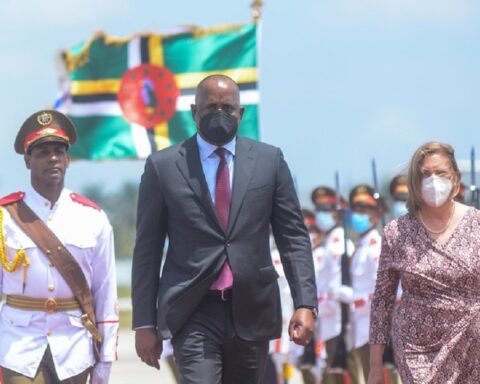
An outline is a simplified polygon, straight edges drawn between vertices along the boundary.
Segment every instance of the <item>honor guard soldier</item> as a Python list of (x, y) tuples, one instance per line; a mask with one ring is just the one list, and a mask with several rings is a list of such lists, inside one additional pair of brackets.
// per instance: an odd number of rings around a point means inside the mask
[[(345, 251), (344, 229), (341, 225), (341, 219), (340, 214), (337, 210), (337, 204), (336, 191), (324, 185), (316, 188), (312, 194), (312, 201), (315, 205), (316, 215), (316, 224), (322, 234), (323, 241), (313, 250), (313, 254), (316, 277), (318, 304), (318, 316), (317, 339), (325, 345), (326, 353), (326, 363), (323, 382), (328, 384), (335, 383), (344, 383), (343, 376), (336, 373), (332, 370), (332, 363), (341, 335), (341, 325), (342, 320), (340, 303), (337, 299), (340, 294), (341, 282), (341, 258)], [(351, 256), (353, 252), (353, 244), (349, 239), (347, 243), (348, 255)], [(345, 200), (340, 197), (340, 206), (343, 210), (347, 205)]]
[[(291, 341), (288, 331), (288, 326), (294, 311), (293, 303), (290, 288), (282, 265), (280, 253), (271, 234), (270, 247), (273, 265), (279, 276), (277, 281), (279, 286), (281, 303), (282, 317), (283, 324), (281, 337), (270, 341), (269, 348), (269, 356), (273, 364), (276, 378), (272, 378), (268, 368), (262, 384), (280, 383), (285, 384), (293, 375), (293, 367), (296, 366), (301, 370), (305, 384), (310, 384), (304, 376), (310, 374), (310, 368), (306, 373), (302, 367), (302, 361), (304, 357), (304, 347), (296, 344)], [(315, 216), (314, 212), (302, 207), (301, 211), (304, 223), (309, 233), (312, 246), (315, 242), (318, 235), (318, 230), (315, 224)], [(314, 341), (312, 340), (309, 345)]]
[(64, 179), (69, 163), (68, 149), (76, 140), (75, 127), (67, 117), (58, 111), (45, 110), (33, 114), (23, 123), (17, 135), (14, 147), (17, 153), (24, 155), (25, 167), (30, 171), (31, 185), (23, 191), (11, 194), (0, 200), (0, 294), (6, 301), (0, 312), (0, 365), (3, 369), (4, 384), (55, 384), (60, 383), (85, 384), (89, 376), (92, 384), (108, 384), (112, 361), (116, 360), (116, 351), (118, 323), (113, 234), (111, 226), (104, 212), (90, 200), (65, 188)]
[(350, 342), (349, 370), (352, 376), (352, 383), (363, 383), (362, 375), (366, 383), (369, 372), (369, 343), (368, 345), (371, 296), (374, 290), (381, 248), (381, 237), (377, 229), (382, 208), (381, 200), (376, 199), (373, 188), (364, 183), (353, 188), (350, 193), (349, 200), (351, 211), (351, 228), (358, 236), (350, 267), (352, 283), (351, 297), (342, 298), (350, 302), (352, 311), (350, 316), (352, 335)]
[(394, 219), (395, 219), (407, 213), (406, 202), (408, 198), (408, 184), (407, 175), (403, 174), (397, 175), (391, 180), (389, 190), (390, 190), (390, 194), (393, 200), (391, 208), (392, 215)]
[(291, 367), (296, 363), (296, 359), (301, 352), (303, 347), (298, 346), (291, 341), (288, 332), (288, 328), (289, 322), (294, 311), (293, 302), (290, 289), (282, 264), (279, 251), (274, 241), (272, 235), (271, 250), (272, 262), (278, 275), (278, 283), (280, 292), (282, 321), (282, 332), (280, 338), (270, 341), (269, 346), (269, 356), (274, 367), (275, 377), (271, 377), (271, 372), (268, 378), (265, 378), (262, 384), (285, 383), (287, 378), (285, 377), (286, 367)]

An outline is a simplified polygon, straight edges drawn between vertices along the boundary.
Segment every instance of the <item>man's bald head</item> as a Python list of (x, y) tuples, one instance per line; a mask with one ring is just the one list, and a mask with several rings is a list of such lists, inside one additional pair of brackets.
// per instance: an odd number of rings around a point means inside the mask
[(238, 85), (234, 80), (229, 77), (225, 75), (217, 74), (207, 76), (207, 77), (201, 80), (197, 87), (195, 97), (195, 103), (198, 104), (204, 99), (206, 94), (213, 92), (222, 90), (230, 93), (234, 100), (240, 105), (239, 89)]

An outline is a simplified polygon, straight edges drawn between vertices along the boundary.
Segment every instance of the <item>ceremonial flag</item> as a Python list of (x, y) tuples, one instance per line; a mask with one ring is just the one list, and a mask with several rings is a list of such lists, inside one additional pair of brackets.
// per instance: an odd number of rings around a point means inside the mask
[(169, 35), (141, 34), (126, 38), (111, 37), (101, 33), (63, 53), (62, 57), (66, 70), (66, 80), (62, 85), (62, 94), (55, 106), (72, 119), (78, 130), (78, 139), (70, 153), (73, 158), (84, 159), (145, 158), (153, 151), (159, 150), (191, 136), (196, 130), (189, 107), (194, 101), (195, 88), (200, 80), (210, 74), (226, 74), (239, 83), (241, 104), (246, 108), (239, 130), (240, 135), (259, 139), (258, 114), (259, 93), (257, 87), (258, 78), (257, 65), (257, 24), (244, 25), (229, 25), (205, 29), (193, 28)]

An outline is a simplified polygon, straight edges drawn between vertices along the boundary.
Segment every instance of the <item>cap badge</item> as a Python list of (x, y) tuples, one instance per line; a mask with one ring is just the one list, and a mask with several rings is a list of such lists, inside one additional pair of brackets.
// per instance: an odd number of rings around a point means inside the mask
[(45, 126), (50, 125), (52, 122), (53, 118), (51, 114), (47, 112), (42, 112), (41, 114), (37, 115), (37, 121), (40, 125)]

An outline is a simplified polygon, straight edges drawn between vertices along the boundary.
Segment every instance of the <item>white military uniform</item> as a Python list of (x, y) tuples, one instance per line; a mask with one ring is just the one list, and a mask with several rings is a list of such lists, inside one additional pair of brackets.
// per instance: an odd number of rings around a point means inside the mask
[[(341, 287), (341, 257), (344, 253), (344, 229), (340, 227), (336, 227), (328, 233), (321, 245), (313, 250), (313, 255), (316, 278), (318, 306), (318, 316), (317, 339), (323, 341), (329, 340), (339, 335), (341, 331), (341, 308), (340, 303), (337, 299), (338, 291)], [(348, 255), (352, 255), (354, 247), (352, 241), (348, 240), (347, 245), (348, 251)]]
[[(23, 200), (56, 235), (78, 262), (91, 288), (98, 329), (104, 338), (100, 352), (100, 362), (110, 362), (116, 360), (118, 324), (116, 283), (113, 236), (112, 228), (104, 212), (75, 201), (71, 191), (64, 189), (54, 206), (31, 187), (25, 194)], [(82, 311), (76, 310), (50, 313), (17, 309), (4, 304), (0, 313), (0, 365), (29, 377), (34, 377), (47, 347), (50, 347), (57, 375), (61, 381), (79, 374), (95, 364), (91, 334), (82, 326), (79, 317)], [(23, 287), (24, 271), (23, 265), (13, 272), (8, 272), (2, 267), (0, 271), (0, 294), (4, 296), (9, 295), (20, 295), (39, 298), (72, 298), (74, 294), (58, 271), (50, 263), (46, 256), (12, 219), (6, 209), (0, 207), (3, 212), (3, 232), (8, 260), (12, 260), (18, 249), (24, 249), (30, 261), (30, 265), (26, 272), (26, 283)]]
[(377, 229), (374, 228), (367, 233), (358, 241), (355, 252), (352, 257), (351, 270), (352, 284), (353, 294), (352, 298), (353, 308), (352, 318), (353, 332), (353, 348), (358, 348), (368, 343), (369, 335), (369, 329), (371, 298), (374, 291), (381, 249), (381, 237)]
[(282, 332), (280, 338), (270, 341), (270, 353), (276, 369), (277, 374), (281, 374), (283, 370), (283, 365), (287, 363), (295, 365), (297, 360), (303, 354), (303, 347), (297, 345), (291, 341), (288, 332), (289, 323), (294, 311), (293, 301), (289, 285), (284, 272), (279, 252), (275, 245), (271, 243), (271, 250), (272, 262), (279, 276), (278, 281), (280, 292), (282, 315)]

